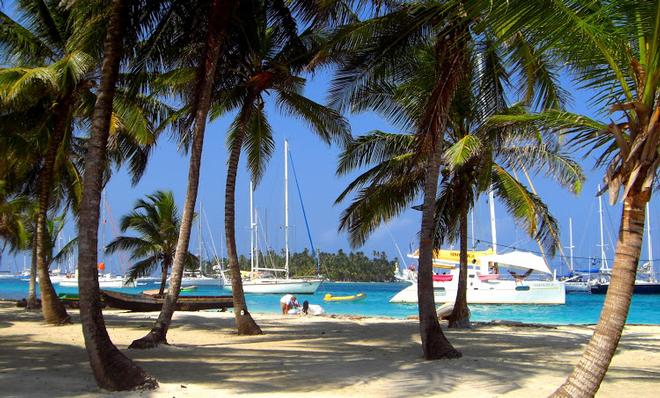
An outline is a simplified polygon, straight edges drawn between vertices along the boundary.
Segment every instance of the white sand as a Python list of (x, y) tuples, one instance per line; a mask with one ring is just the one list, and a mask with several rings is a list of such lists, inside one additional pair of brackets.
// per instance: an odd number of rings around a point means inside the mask
[[(464, 355), (462, 359), (447, 361), (426, 361), (422, 360), (417, 321), (376, 318), (346, 319), (323, 317), (285, 317), (269, 314), (254, 314), (255, 318), (265, 332), (264, 336), (240, 337), (233, 332), (233, 315), (229, 312), (177, 313), (168, 337), (171, 345), (144, 351), (125, 350), (131, 341), (147, 332), (157, 314), (105, 311), (109, 333), (117, 346), (159, 380), (160, 388), (153, 392), (107, 393), (97, 388), (89, 368), (77, 312), (71, 311), (76, 324), (62, 327), (45, 327), (38, 313), (30, 313), (0, 302), (0, 396), (59, 397), (98, 396), (193, 397), (256, 396), (343, 397), (486, 396), (537, 397), (546, 396), (559, 386), (571, 370), (593, 328), (584, 326), (565, 326), (554, 328), (498, 326), (480, 326), (473, 330), (447, 332), (448, 337)], [(628, 326), (609, 371), (599, 393), (598, 397), (656, 397), (660, 388), (660, 326)]]

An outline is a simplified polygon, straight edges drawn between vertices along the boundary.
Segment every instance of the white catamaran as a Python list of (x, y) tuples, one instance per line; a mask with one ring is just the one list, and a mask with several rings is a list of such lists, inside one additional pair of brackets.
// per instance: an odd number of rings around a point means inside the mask
[[(267, 267), (260, 267), (258, 257), (258, 234), (257, 217), (253, 201), (253, 186), (251, 181), (249, 194), (250, 210), (250, 250), (251, 268), (248, 278), (243, 279), (243, 289), (245, 293), (268, 294), (314, 294), (323, 280), (319, 278), (290, 278), (288, 232), (289, 228), (288, 187), (288, 141), (284, 140), (284, 193), (285, 215), (284, 224), (285, 246), (285, 263), (283, 268)], [(231, 290), (231, 281), (224, 281), (225, 288)]]
[[(497, 238), (496, 234), (493, 196), (491, 191), (489, 196), (491, 219), (492, 249), (479, 252), (468, 252), (468, 260), (467, 303), (472, 304), (565, 304), (565, 285), (556, 279), (556, 275), (551, 271), (543, 258), (528, 252), (516, 251), (497, 255)], [(459, 275), (459, 251), (449, 250), (434, 250), (433, 268), (440, 272), (433, 275), (434, 296), (436, 303), (453, 303), (456, 299)], [(395, 295), (389, 302), (396, 303), (418, 303), (417, 283), (413, 283)], [(532, 280), (528, 278), (532, 272), (540, 273), (549, 280)], [(418, 251), (408, 256), (418, 259)], [(508, 274), (503, 273), (506, 269)]]

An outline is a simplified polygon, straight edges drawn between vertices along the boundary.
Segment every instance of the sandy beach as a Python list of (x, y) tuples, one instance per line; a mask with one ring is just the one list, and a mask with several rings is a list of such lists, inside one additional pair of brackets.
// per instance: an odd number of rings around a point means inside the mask
[[(271, 314), (254, 314), (255, 318), (265, 332), (264, 336), (242, 337), (233, 333), (233, 314), (226, 312), (176, 313), (174, 323), (168, 335), (171, 345), (144, 351), (125, 350), (131, 341), (145, 334), (158, 313), (133, 313), (111, 310), (104, 311), (110, 335), (117, 346), (159, 380), (160, 388), (153, 392), (107, 393), (97, 388), (89, 368), (77, 311), (70, 311), (76, 324), (60, 327), (48, 327), (43, 324), (39, 313), (29, 312), (3, 301), (0, 305), (0, 390), (3, 396), (78, 397), (95, 396), (201, 397), (205, 396), (322, 397), (348, 396), (409, 397), (413, 396), (536, 397), (546, 396), (562, 382), (579, 356), (593, 328), (587, 326), (534, 327), (491, 325), (479, 325), (472, 330), (447, 332), (449, 338), (464, 354), (463, 359), (447, 361), (426, 361), (422, 358), (416, 321), (379, 318), (287, 317)], [(655, 397), (660, 386), (660, 326), (627, 326), (617, 353), (599, 393), (598, 397)]]

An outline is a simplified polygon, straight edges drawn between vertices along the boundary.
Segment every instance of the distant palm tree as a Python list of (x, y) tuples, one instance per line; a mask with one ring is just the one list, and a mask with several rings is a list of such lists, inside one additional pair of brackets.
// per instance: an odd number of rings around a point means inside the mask
[[(141, 236), (119, 236), (107, 245), (105, 251), (110, 254), (119, 251), (131, 251), (131, 260), (140, 260), (131, 267), (128, 273), (129, 280), (134, 280), (139, 277), (149, 275), (159, 264), (161, 268), (161, 280), (159, 294), (163, 294), (167, 279), (168, 271), (173, 262), (180, 226), (180, 217), (172, 191), (158, 191), (152, 195), (148, 195), (146, 200), (141, 199), (136, 202), (133, 212), (122, 217), (120, 224), (121, 231), (134, 230)], [(186, 262), (191, 266), (195, 263), (196, 258), (190, 251)]]
[(600, 121), (582, 115), (559, 111), (549, 111), (531, 115), (506, 115), (494, 117), (493, 121), (505, 126), (531, 126), (571, 137), (569, 143), (580, 149), (597, 154), (597, 166), (606, 168), (604, 192), (608, 190), (612, 204), (621, 197), (623, 204), (619, 234), (610, 283), (598, 324), (583, 354), (570, 376), (554, 395), (561, 397), (590, 397), (596, 394), (614, 355), (626, 321), (633, 292), (643, 238), (646, 206), (657, 183), (657, 174), (660, 163), (660, 24), (660, 3), (656, 1), (617, 0), (604, 2), (569, 3), (557, 2), (552, 6), (554, 15), (550, 18), (536, 17), (537, 34), (543, 37), (558, 57), (562, 58), (578, 85), (593, 90), (594, 113), (607, 115), (607, 121)]
[(25, 197), (11, 195), (7, 195), (5, 188), (5, 182), (0, 180), (0, 239), (11, 247), (17, 250), (23, 250), (27, 245), (28, 239), (24, 222), (21, 214), (29, 203)]

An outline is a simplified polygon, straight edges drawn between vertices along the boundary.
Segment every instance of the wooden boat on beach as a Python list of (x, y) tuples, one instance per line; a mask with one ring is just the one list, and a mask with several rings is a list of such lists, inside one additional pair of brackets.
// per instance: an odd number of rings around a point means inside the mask
[[(165, 297), (158, 297), (128, 294), (105, 290), (101, 290), (101, 294), (104, 301), (108, 307), (140, 312), (145, 312), (160, 311)], [(225, 296), (179, 296), (176, 305), (176, 311), (195, 311), (211, 309), (224, 309), (233, 307), (233, 299), (231, 295)]]

